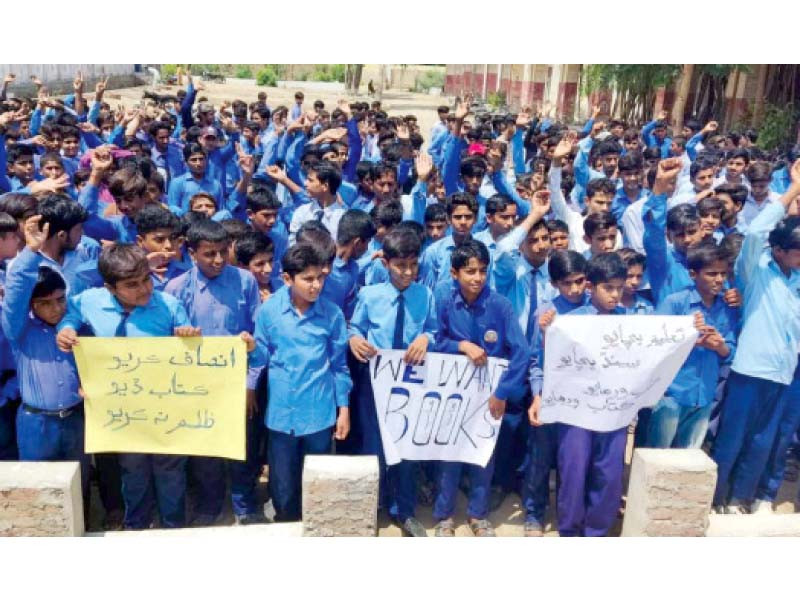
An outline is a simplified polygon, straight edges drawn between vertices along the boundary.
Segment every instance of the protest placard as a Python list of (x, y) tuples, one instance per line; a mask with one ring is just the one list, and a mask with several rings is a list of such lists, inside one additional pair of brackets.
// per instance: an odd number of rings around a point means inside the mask
[(402, 460), (438, 460), (463, 462), (485, 466), (492, 454), (500, 428), (500, 421), (491, 417), (488, 408), (488, 400), (507, 366), (507, 360), (490, 358), (486, 366), (476, 367), (465, 356), (434, 353), (428, 353), (423, 365), (413, 366), (402, 361), (405, 351), (381, 350), (370, 362), (370, 372), (378, 419), (387, 464), (395, 464)]
[(629, 425), (640, 408), (656, 405), (690, 352), (698, 336), (691, 316), (626, 315), (616, 316), (565, 315), (557, 317), (545, 334), (544, 382), (540, 418), (545, 423), (561, 422), (596, 431), (612, 431)]
[(247, 353), (245, 343), (238, 337), (82, 338), (74, 351), (85, 396), (86, 434), (86, 452), (128, 452), (212, 456), (245, 460), (246, 390)]

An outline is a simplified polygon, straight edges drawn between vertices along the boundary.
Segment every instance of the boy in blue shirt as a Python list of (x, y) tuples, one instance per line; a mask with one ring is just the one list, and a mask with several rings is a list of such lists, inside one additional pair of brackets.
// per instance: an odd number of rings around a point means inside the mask
[(237, 264), (239, 268), (247, 270), (256, 280), (259, 290), (259, 295), (261, 302), (266, 301), (276, 290), (271, 286), (273, 270), (274, 250), (274, 245), (271, 239), (255, 231), (247, 231), (235, 243), (235, 255)]
[[(558, 471), (561, 483), (557, 496), (559, 535), (563, 537), (572, 536), (605, 536), (615, 521), (621, 503), (624, 456), (627, 439), (627, 426), (611, 432), (599, 432), (557, 422), (558, 449), (557, 453)], [(590, 296), (590, 303), (573, 311), (573, 315), (619, 315), (625, 312), (619, 306), (627, 270), (617, 253), (605, 253), (592, 258), (587, 265), (587, 286)], [(533, 426), (541, 426), (539, 416), (541, 397), (536, 395), (528, 413)]]
[(622, 248), (616, 252), (623, 261), (627, 271), (626, 279), (620, 304), (627, 314), (652, 314), (654, 310), (653, 304), (640, 289), (646, 267), (646, 257), (630, 248)]
[[(200, 330), (190, 325), (186, 312), (178, 300), (164, 293), (154, 291), (146, 254), (142, 248), (129, 244), (117, 244), (104, 248), (100, 255), (98, 265), (105, 287), (87, 290), (69, 299), (67, 313), (58, 325), (57, 346), (64, 352), (70, 352), (79, 341), (77, 332), (86, 330), (98, 337), (132, 337), (169, 336), (190, 337), (200, 335)], [(122, 471), (122, 494), (125, 506), (124, 526), (128, 529), (147, 529), (152, 525), (154, 508), (157, 504), (161, 525), (166, 528), (183, 527), (185, 523), (186, 457), (174, 455), (122, 453), (118, 456)]]
[(180, 253), (180, 221), (176, 215), (159, 204), (148, 204), (136, 215), (135, 224), (137, 229), (136, 244), (146, 250), (154, 289), (163, 291), (168, 282), (191, 268), (191, 264), (178, 260)]
[(387, 234), (383, 243), (383, 264), (389, 272), (390, 281), (363, 288), (359, 293), (355, 310), (349, 326), (349, 344), (354, 357), (364, 365), (354, 377), (357, 383), (353, 420), (359, 454), (377, 454), (381, 465), (381, 487), (390, 516), (409, 536), (426, 537), (425, 529), (415, 517), (417, 494), (415, 461), (404, 461), (386, 468), (367, 361), (381, 348), (406, 349), (404, 361), (411, 364), (420, 364), (424, 361), (428, 346), (434, 343), (437, 325), (433, 294), (426, 286), (416, 282), (421, 241), (417, 233), (404, 229), (395, 229)]
[[(331, 451), (332, 439), (345, 440), (350, 428), (348, 397), (352, 384), (346, 362), (347, 328), (340, 309), (320, 296), (325, 277), (323, 271), (324, 263), (317, 251), (308, 245), (299, 244), (290, 248), (283, 259), (283, 277), (285, 285), (262, 304), (256, 315), (256, 338), (258, 357), (268, 370), (269, 401), (264, 421), (269, 431), (269, 484), (277, 521), (299, 520), (301, 516), (301, 482), (304, 456), (311, 454), (326, 454)], [(247, 387), (256, 389), (252, 379)]]
[(687, 263), (694, 286), (670, 295), (662, 301), (656, 313), (664, 315), (695, 315), (695, 325), (700, 333), (699, 339), (662, 398), (652, 410), (648, 427), (648, 448), (700, 448), (705, 438), (721, 365), (732, 360), (735, 351), (736, 329), (738, 325), (738, 310), (730, 307), (722, 299), (723, 287), (727, 278), (728, 262), (726, 254), (711, 240), (689, 249)]
[(423, 252), (432, 244), (444, 238), (447, 232), (449, 225), (447, 219), (447, 211), (446, 206), (442, 203), (437, 202), (428, 206), (425, 211), (424, 217), (425, 237), (422, 248)]
[(219, 207), (224, 200), (223, 189), (218, 178), (213, 177), (210, 171), (208, 154), (198, 142), (193, 142), (186, 145), (183, 150), (183, 156), (189, 171), (172, 179), (168, 191), (168, 203), (171, 210), (180, 216), (189, 210), (189, 200), (197, 193), (203, 191), (213, 195)]
[[(231, 240), (222, 224), (206, 219), (193, 225), (186, 234), (189, 253), (195, 265), (192, 269), (170, 281), (164, 290), (178, 299), (186, 309), (190, 322), (207, 336), (240, 336), (249, 343), (254, 326), (255, 314), (260, 304), (258, 285), (250, 273), (227, 264), (228, 248)], [(195, 480), (198, 490), (194, 524), (204, 526), (212, 524), (222, 512), (225, 490), (225, 459), (214, 457), (192, 457), (188, 461), (189, 472)], [(238, 520), (251, 518), (258, 514), (255, 486), (258, 473), (253, 471), (253, 464), (248, 471), (246, 461), (229, 461), (231, 474), (231, 492), (234, 514)], [(251, 406), (249, 423), (251, 431), (257, 426)], [(252, 431), (250, 439), (257, 435)]]
[(280, 265), (288, 246), (288, 236), (285, 228), (279, 217), (282, 206), (274, 191), (268, 187), (261, 185), (254, 187), (252, 192), (247, 195), (246, 204), (246, 216), (255, 231), (271, 239), (274, 247), (272, 265), (271, 288), (274, 292), (283, 285)]
[[(544, 342), (542, 331), (547, 328), (557, 314), (567, 314), (585, 305), (587, 301), (586, 288), (587, 260), (580, 253), (569, 250), (553, 252), (548, 262), (548, 272), (553, 286), (559, 292), (556, 297), (541, 304), (536, 308), (533, 325), (535, 330), (531, 337), (531, 349), (535, 358), (531, 366), (529, 379), (532, 396), (536, 398), (540, 397), (543, 384)], [(543, 534), (544, 520), (550, 497), (550, 471), (556, 467), (557, 448), (557, 424), (547, 424), (529, 428), (527, 451), (528, 455), (521, 497), (525, 513), (525, 537), (538, 537)]]
[[(508, 359), (509, 364), (488, 401), (488, 408), (494, 418), (500, 418), (504, 412), (507, 399), (514, 395), (520, 395), (520, 388), (524, 387), (530, 360), (530, 349), (520, 328), (509, 301), (487, 286), (489, 252), (485, 245), (476, 240), (467, 240), (454, 251), (451, 257), (451, 275), (457, 284), (437, 310), (439, 329), (437, 333), (435, 351), (451, 354), (463, 353), (477, 366), (485, 365), (489, 356)], [(437, 521), (436, 535), (450, 537), (454, 535), (453, 515), (455, 511), (456, 497), (461, 473), (465, 471), (470, 481), (468, 512), (468, 524), (477, 537), (492, 537), (496, 534), (488, 518), (490, 489), (495, 457), (494, 453), (485, 467), (455, 462), (439, 462), (438, 490), (432, 514)]]
[(800, 340), (800, 217), (795, 216), (784, 218), (789, 207), (800, 195), (800, 160), (791, 169), (792, 184), (778, 202), (769, 203), (750, 224), (735, 266), (736, 281), (744, 292), (744, 313), (742, 329), (728, 384), (728, 395), (722, 409), (719, 427), (711, 456), (718, 464), (718, 479), (713, 503), (716, 508), (735, 515), (744, 512), (754, 497), (769, 458), (781, 417), (780, 399), (787, 386), (791, 384), (797, 364)]
[(433, 291), (440, 284), (444, 283), (449, 285), (451, 278), (449, 274), (450, 257), (455, 247), (471, 236), (472, 231), (478, 215), (478, 203), (472, 194), (464, 192), (456, 192), (447, 197), (446, 205), (448, 218), (452, 230), (451, 234), (430, 245), (421, 256), (419, 270), (421, 281)]

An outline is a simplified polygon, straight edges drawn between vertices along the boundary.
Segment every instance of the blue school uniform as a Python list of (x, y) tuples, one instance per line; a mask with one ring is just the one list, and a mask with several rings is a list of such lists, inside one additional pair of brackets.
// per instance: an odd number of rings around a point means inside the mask
[(672, 139), (669, 137), (665, 137), (660, 143), (652, 132), (655, 128), (658, 121), (654, 120), (643, 126), (641, 133), (642, 138), (647, 148), (656, 147), (660, 150), (662, 159), (670, 157)]
[[(265, 421), (269, 434), (269, 448), (270, 488), (278, 522), (300, 519), (302, 462), (306, 454), (325, 454), (331, 451), (331, 439), (337, 408), (349, 406), (348, 394), (353, 387), (346, 361), (347, 329), (341, 310), (324, 298), (319, 298), (301, 316), (291, 301), (291, 287), (283, 287), (262, 304), (256, 315), (255, 335), (257, 346), (257, 358), (267, 369), (269, 400)], [(247, 386), (254, 390), (253, 380)], [(259, 366), (255, 360), (252, 366)]]
[(352, 259), (345, 261), (336, 256), (333, 263), (330, 274), (326, 277), (321, 296), (328, 299), (342, 310), (345, 320), (349, 321), (355, 308), (358, 288), (358, 263)]
[[(527, 448), (527, 459), (521, 497), (526, 523), (531, 523), (543, 527), (545, 517), (550, 497), (549, 483), (551, 470), (556, 467), (558, 445), (556, 424), (544, 424), (537, 427), (532, 426), (528, 429)], [(544, 344), (538, 322), (540, 316), (551, 309), (560, 315), (571, 313), (588, 303), (588, 296), (585, 292), (582, 298), (578, 303), (571, 302), (560, 294), (553, 299), (540, 305), (535, 312), (534, 331), (530, 337), (530, 343), (534, 359), (531, 364), (529, 383), (533, 396), (540, 396), (543, 386)]]
[(99, 188), (88, 182), (81, 190), (78, 201), (87, 211), (88, 217), (83, 226), (84, 234), (96, 240), (107, 240), (125, 243), (135, 243), (137, 234), (136, 224), (125, 215), (104, 217), (100, 214), (102, 210), (99, 204)]
[[(559, 535), (563, 537), (572, 536), (606, 536), (615, 520), (621, 503), (624, 455), (627, 439), (627, 427), (608, 432), (598, 432), (571, 425), (557, 423), (558, 450), (557, 461), (561, 484), (557, 496)], [(573, 315), (596, 315), (601, 314), (591, 303), (572, 311)], [(611, 314), (624, 314), (621, 308), (617, 307)]]
[(730, 350), (728, 357), (724, 359), (712, 350), (696, 346), (692, 350), (658, 404), (652, 410), (648, 427), (647, 447), (660, 448), (700, 448), (704, 441), (720, 371), (723, 364), (729, 364), (735, 354), (736, 334), (739, 319), (738, 310), (727, 305), (720, 295), (716, 297), (711, 307), (705, 305), (696, 287), (670, 294), (659, 306), (657, 313), (663, 315), (693, 315), (697, 312), (702, 313), (706, 324), (716, 328)]
[(645, 226), (643, 242), (647, 258), (647, 269), (648, 277), (656, 304), (660, 304), (666, 297), (675, 292), (690, 288), (694, 283), (689, 275), (686, 255), (668, 244), (665, 236), (666, 228), (667, 196), (662, 195), (651, 195), (646, 201), (643, 210), (643, 219)]
[(170, 209), (179, 216), (181, 216), (189, 211), (190, 201), (191, 197), (200, 192), (205, 192), (212, 195), (215, 199), (218, 207), (222, 207), (224, 203), (224, 198), (223, 189), (217, 177), (216, 179), (208, 169), (201, 180), (196, 179), (191, 172), (187, 172), (172, 179), (168, 189), (168, 204)]
[[(122, 494), (125, 505), (124, 526), (129, 529), (147, 529), (153, 521), (153, 511), (157, 505), (162, 527), (168, 528), (183, 527), (185, 523), (186, 456), (124, 453), (119, 455), (119, 463), (122, 470)], [(87, 329), (97, 337), (131, 337), (172, 336), (175, 328), (190, 325), (185, 309), (174, 297), (154, 290), (147, 305), (135, 308), (127, 314), (107, 288), (92, 288), (68, 299), (67, 313), (57, 327), (58, 331), (69, 328), (79, 331)]]
[[(443, 303), (437, 304), (438, 328), (434, 351), (457, 355), (459, 342), (468, 341), (483, 348), (489, 356), (508, 359), (509, 367), (502, 375), (493, 394), (498, 399), (507, 401), (525, 395), (524, 389), (531, 356), (530, 348), (519, 326), (509, 301), (494, 291), (487, 284), (473, 304), (467, 304), (458, 286), (454, 286)], [(469, 502), (467, 512), (469, 518), (484, 519), (488, 517), (490, 489), (496, 454), (495, 451), (485, 467), (457, 462), (440, 462), (439, 467), (439, 487), (433, 510), (434, 519), (441, 520), (449, 518), (454, 514), (458, 487), (462, 471), (466, 470), (470, 480)]]
[(164, 191), (168, 191), (172, 180), (186, 173), (187, 169), (181, 149), (176, 145), (169, 143), (165, 152), (160, 152), (154, 143), (151, 149), (150, 156), (157, 169), (164, 179), (165, 187)]
[(770, 203), (750, 224), (734, 268), (738, 288), (744, 291), (743, 323), (728, 385), (728, 396), (723, 406), (712, 456), (718, 465), (718, 478), (714, 501), (716, 506), (730, 502), (749, 502), (754, 497), (758, 483), (766, 466), (779, 425), (781, 396), (792, 381), (798, 362), (797, 350), (800, 345), (800, 271), (792, 270), (787, 277), (777, 265), (767, 244), (769, 234), (786, 213), (783, 203)]
[[(219, 276), (210, 279), (196, 266), (169, 282), (164, 290), (182, 302), (193, 325), (200, 328), (203, 334), (209, 336), (237, 336), (242, 332), (253, 332), (256, 311), (261, 304), (256, 280), (249, 272), (226, 264)], [(222, 512), (225, 492), (225, 463), (229, 463), (231, 474), (231, 494), (234, 514), (240, 516), (258, 514), (256, 490), (258, 473), (255, 459), (248, 461), (229, 461), (216, 457), (190, 457), (188, 461), (189, 471), (198, 483), (198, 496), (194, 514), (201, 522), (214, 522)], [(249, 419), (247, 449), (252, 451), (256, 444), (258, 428), (255, 419)]]
[(620, 305), (626, 315), (646, 315), (655, 313), (655, 308), (650, 300), (639, 292), (634, 293), (634, 299), (633, 303), (629, 308), (628, 306)]
[[(348, 337), (361, 336), (378, 349), (406, 349), (419, 335), (426, 335), (429, 340), (429, 348), (433, 348), (438, 327), (433, 295), (427, 287), (415, 282), (402, 292), (390, 283), (383, 283), (362, 288), (359, 293), (355, 309), (349, 325)], [(401, 522), (414, 516), (416, 507), (416, 482), (415, 461), (404, 461), (386, 468), (368, 366), (358, 362), (358, 372), (354, 374), (356, 392), (351, 412), (352, 423), (350, 448), (354, 454), (366, 455), (377, 454), (381, 467), (381, 494), (391, 517)]]
[(2, 316), (2, 329), (10, 344), (15, 356), (22, 403), (16, 415), (17, 444), (20, 460), (74, 460), (80, 463), (84, 497), (88, 497), (89, 458), (84, 452), (84, 425), (82, 400), (78, 393), (80, 384), (74, 357), (59, 350), (56, 345), (56, 328), (35, 317), (30, 307), (33, 291), (38, 279), (39, 267), (44, 264), (44, 257), (26, 247), (20, 253), (9, 270), (5, 283)]

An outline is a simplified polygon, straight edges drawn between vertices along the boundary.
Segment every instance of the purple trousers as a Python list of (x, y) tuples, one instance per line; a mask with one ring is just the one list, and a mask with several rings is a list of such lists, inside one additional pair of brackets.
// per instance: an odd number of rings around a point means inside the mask
[(559, 535), (563, 537), (582, 536), (605, 536), (615, 521), (620, 507), (622, 491), (622, 479), (627, 438), (627, 427), (612, 432), (596, 432), (574, 426), (559, 423), (557, 461), (561, 485), (557, 497)]

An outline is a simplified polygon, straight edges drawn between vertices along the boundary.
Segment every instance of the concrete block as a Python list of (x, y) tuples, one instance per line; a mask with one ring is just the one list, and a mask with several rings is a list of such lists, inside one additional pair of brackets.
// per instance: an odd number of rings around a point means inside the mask
[(622, 532), (622, 536), (704, 536), (708, 526), (710, 509), (716, 482), (716, 463), (699, 449), (635, 449), (633, 459)]
[(378, 472), (378, 461), (376, 456), (313, 456), (306, 456), (302, 484), (302, 514), (304, 535), (315, 537), (348, 536), (377, 536)]
[(84, 526), (79, 462), (0, 462), (0, 536), (83, 536)]
[(800, 514), (793, 513), (791, 514), (765, 514), (743, 515), (720, 515), (712, 514), (709, 518), (709, 526), (705, 536), (710, 537), (800, 537)]

